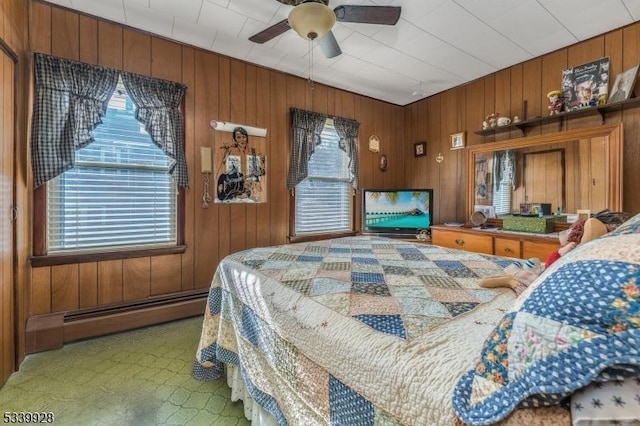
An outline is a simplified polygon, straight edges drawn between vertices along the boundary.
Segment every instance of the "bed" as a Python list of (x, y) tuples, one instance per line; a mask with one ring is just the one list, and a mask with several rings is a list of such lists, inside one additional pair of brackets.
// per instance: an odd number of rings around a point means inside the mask
[[(261, 423), (261, 418), (279, 425), (386, 425), (523, 424), (570, 425), (570, 395), (592, 382), (620, 380), (640, 375), (638, 335), (640, 298), (631, 291), (640, 263), (639, 214), (605, 237), (583, 245), (553, 264), (520, 297), (508, 288), (488, 289), (478, 286), (479, 278), (501, 274), (513, 259), (441, 248), (432, 245), (373, 236), (360, 236), (252, 249), (229, 255), (218, 265), (211, 286), (193, 373), (195, 378), (208, 381), (226, 376), (249, 410), (255, 405), (254, 423)], [(577, 290), (572, 285), (592, 280), (607, 286), (606, 300), (620, 299), (613, 289), (627, 288), (633, 300), (624, 321), (609, 310), (615, 303), (604, 304), (601, 312), (572, 313), (571, 327), (552, 327), (563, 319), (547, 305), (543, 314), (530, 307), (533, 302), (551, 305)], [(594, 351), (608, 339), (627, 343), (615, 349), (618, 356), (580, 369), (566, 366), (585, 350)], [(529, 338), (556, 343), (554, 350), (532, 348), (528, 356), (522, 356), (522, 342)], [(568, 370), (569, 380), (546, 382), (545, 373), (554, 378), (557, 372), (548, 370), (560, 357), (560, 370)], [(625, 332), (594, 324), (593, 315), (626, 324)], [(583, 273), (575, 267), (595, 263)], [(522, 335), (515, 348), (509, 338)], [(506, 359), (511, 359), (518, 371), (512, 372)], [(602, 272), (608, 277), (605, 281), (595, 278)], [(574, 339), (558, 345), (558, 338)], [(543, 363), (544, 373), (535, 369)], [(594, 284), (588, 290), (599, 293)]]

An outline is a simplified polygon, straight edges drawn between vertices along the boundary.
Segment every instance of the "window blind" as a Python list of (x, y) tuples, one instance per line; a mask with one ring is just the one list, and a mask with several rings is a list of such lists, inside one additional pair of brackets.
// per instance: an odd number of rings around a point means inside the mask
[(330, 118), (325, 124), (321, 135), (322, 143), (316, 146), (308, 164), (309, 176), (296, 186), (296, 209), (295, 220), (296, 234), (346, 231), (351, 230), (351, 185), (349, 181), (348, 157), (346, 153), (339, 148), (339, 138), (333, 126), (333, 122)]
[(108, 248), (170, 244), (176, 242), (176, 214), (177, 204), (175, 184), (168, 173), (172, 161), (153, 142), (142, 126), (134, 117), (134, 106), (124, 91), (123, 85), (119, 85), (111, 100), (102, 124), (94, 130), (95, 141), (76, 152), (76, 166), (48, 183), (48, 242), (48, 253), (95, 248)]

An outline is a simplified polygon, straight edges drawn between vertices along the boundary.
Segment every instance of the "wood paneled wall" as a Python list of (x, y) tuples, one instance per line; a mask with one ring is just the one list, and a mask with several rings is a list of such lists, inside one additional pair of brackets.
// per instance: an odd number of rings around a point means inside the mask
[[(611, 76), (640, 61), (640, 24), (636, 24), (514, 66), (404, 107), (397, 106), (319, 84), (312, 90), (305, 80), (217, 54), (181, 44), (35, 0), (30, 0), (29, 8), (30, 52), (37, 52), (181, 82), (188, 86), (185, 102), (186, 155), (189, 168), (190, 187), (186, 192), (186, 250), (185, 254), (34, 268), (19, 261), (19, 268), (30, 277), (19, 285), (22, 323), (30, 316), (143, 300), (158, 295), (171, 295), (208, 287), (217, 263), (227, 254), (246, 248), (287, 242), (289, 195), (285, 187), (289, 148), (289, 108), (297, 107), (355, 119), (360, 122), (360, 186), (396, 188), (406, 186), (435, 188), (434, 210), (436, 223), (465, 220), (465, 150), (450, 150), (450, 134), (465, 131), (467, 145), (520, 137), (517, 131), (484, 136), (474, 134), (487, 114), (496, 111), (509, 116), (530, 117), (547, 113), (547, 91), (558, 88), (562, 69), (605, 56), (611, 57)], [(206, 210), (200, 206), (205, 182), (199, 171), (201, 145), (214, 148), (214, 164), (220, 161), (220, 146), (231, 136), (213, 131), (208, 125), (212, 119), (268, 128), (268, 136), (256, 142), (267, 155), (268, 203), (256, 205), (211, 205)], [(640, 213), (640, 176), (636, 171), (640, 157), (640, 109), (636, 107), (607, 115), (607, 121), (625, 121), (625, 211)], [(595, 114), (565, 121), (560, 128), (557, 123), (545, 124), (527, 130), (527, 134), (537, 134), (598, 124), (601, 118)], [(373, 133), (381, 139), (381, 151), (389, 157), (389, 168), (385, 173), (378, 169), (378, 155), (367, 151), (368, 137)], [(19, 182), (22, 192), (30, 195), (27, 170), (26, 130), (22, 128), (25, 144), (18, 152), (23, 182)], [(414, 158), (413, 143), (427, 141), (427, 156)], [(18, 233), (22, 243), (30, 247), (30, 227), (23, 222)], [(28, 66), (21, 75), (23, 81), (31, 81), (32, 77)], [(444, 163), (436, 163), (435, 156), (443, 153)], [(27, 101), (22, 107), (21, 114), (28, 115)], [(31, 204), (27, 202), (24, 211), (30, 212)], [(13, 0), (14, 7), (23, 0)]]
[[(456, 221), (461, 222), (466, 221), (464, 187), (464, 152), (460, 150), (450, 150), (450, 134), (466, 131), (468, 145), (518, 138), (523, 136), (519, 130), (503, 132), (481, 137), (473, 132), (482, 128), (483, 118), (496, 111), (503, 116), (526, 118), (548, 115), (546, 92), (560, 88), (561, 70), (607, 56), (610, 60), (610, 78), (640, 61), (640, 22), (625, 27), (497, 72), (477, 80), (414, 103), (404, 108), (407, 143), (427, 140), (427, 156), (413, 159), (408, 154), (405, 181), (408, 186), (435, 188), (435, 222)], [(605, 114), (606, 123), (624, 122), (624, 210), (632, 214), (640, 212), (640, 176), (637, 172), (640, 162), (640, 107), (636, 106)], [(599, 125), (603, 121), (596, 111), (590, 114), (557, 122), (547, 123), (527, 129), (526, 136)], [(439, 165), (434, 159), (441, 152), (445, 159)], [(636, 94), (640, 94), (640, 85), (636, 85)]]
[[(180, 82), (187, 86), (184, 108), (186, 148), (190, 187), (186, 192), (186, 252), (182, 254), (31, 268), (31, 280), (26, 290), (29, 296), (29, 316), (139, 301), (152, 297), (208, 288), (219, 260), (230, 253), (247, 248), (287, 242), (289, 219), (289, 194), (286, 188), (289, 148), (289, 108), (296, 107), (354, 119), (360, 121), (360, 186), (365, 187), (400, 187), (404, 182), (404, 115), (400, 107), (315, 83), (312, 90), (306, 80), (249, 64), (238, 60), (171, 41), (45, 3), (32, 0), (30, 14), (31, 49), (37, 52)], [(268, 128), (267, 138), (250, 137), (250, 144), (267, 155), (268, 202), (260, 204), (211, 204), (206, 209), (201, 207), (205, 180), (200, 173), (200, 146), (212, 147), (215, 167), (221, 162), (222, 144), (231, 142), (231, 133), (214, 132), (209, 125), (211, 119)], [(389, 156), (389, 168), (385, 173), (378, 169), (378, 155), (367, 151), (368, 136), (375, 133), (381, 140), (382, 151)]]

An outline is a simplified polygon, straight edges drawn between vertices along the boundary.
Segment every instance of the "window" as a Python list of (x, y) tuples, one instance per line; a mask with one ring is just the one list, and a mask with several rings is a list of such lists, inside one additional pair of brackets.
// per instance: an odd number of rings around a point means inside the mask
[(352, 188), (349, 178), (349, 156), (339, 148), (339, 137), (333, 125), (333, 120), (327, 119), (321, 135), (322, 143), (316, 146), (308, 164), (308, 177), (303, 180), (296, 186), (295, 209), (295, 235), (308, 234), (345, 232), (352, 230)]
[(95, 141), (76, 151), (76, 166), (47, 183), (47, 254), (99, 248), (146, 247), (171, 244), (176, 244), (177, 193), (176, 184), (168, 172), (173, 160), (166, 156), (162, 150), (154, 144), (142, 124), (134, 118), (135, 108), (120, 79), (116, 90), (110, 99), (106, 115), (94, 132)]

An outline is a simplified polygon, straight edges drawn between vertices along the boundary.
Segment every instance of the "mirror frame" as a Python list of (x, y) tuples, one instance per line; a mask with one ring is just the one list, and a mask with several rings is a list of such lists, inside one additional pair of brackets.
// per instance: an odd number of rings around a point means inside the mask
[(582, 139), (590, 139), (596, 137), (608, 137), (608, 152), (609, 166), (608, 183), (609, 187), (608, 200), (608, 208), (612, 211), (622, 211), (623, 183), (623, 143), (624, 139), (623, 122), (596, 127), (563, 131), (482, 144), (467, 146), (466, 151), (467, 168), (466, 191), (466, 217), (470, 217), (473, 212), (474, 204), (474, 198), (475, 176), (473, 172), (475, 165), (475, 154), (495, 151), (533, 147), (538, 147), (542, 149), (547, 145), (576, 141)]

